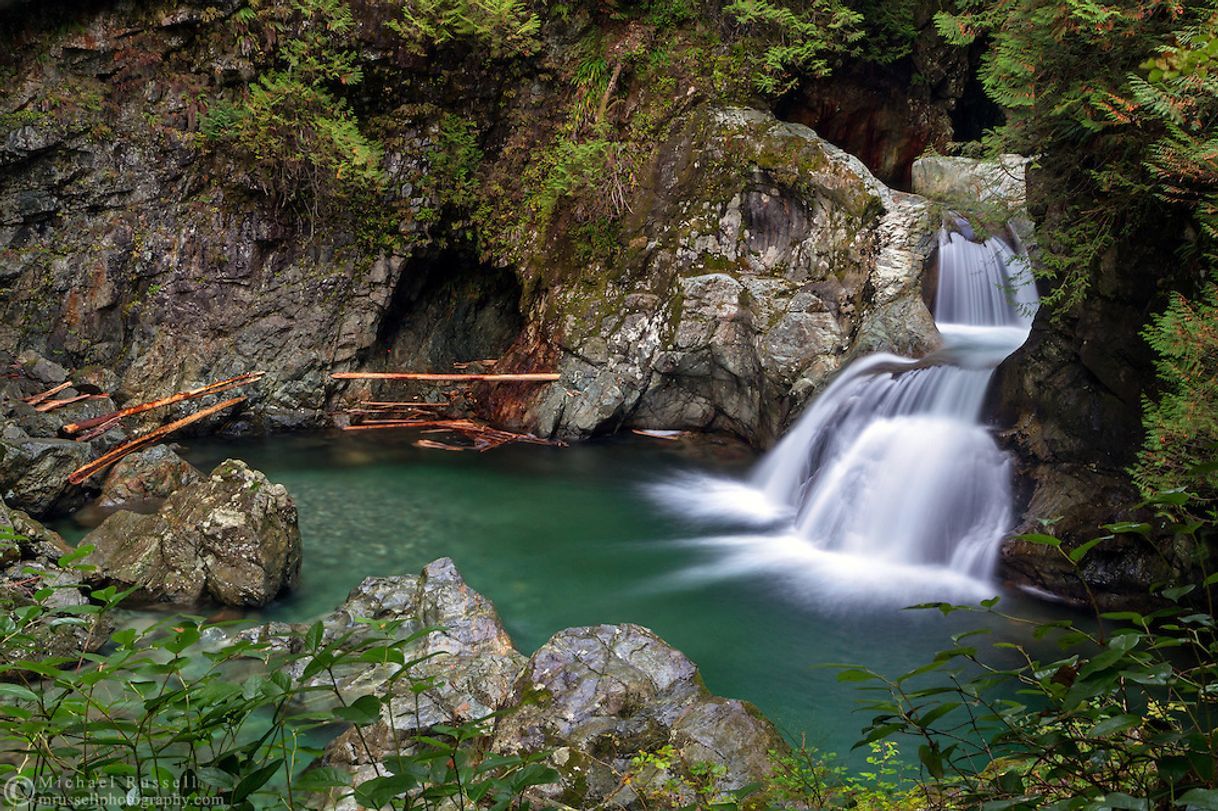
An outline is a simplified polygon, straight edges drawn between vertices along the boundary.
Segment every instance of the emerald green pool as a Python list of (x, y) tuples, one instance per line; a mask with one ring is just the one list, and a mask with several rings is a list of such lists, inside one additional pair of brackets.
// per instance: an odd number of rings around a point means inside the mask
[[(691, 451), (681, 443), (642, 439), (566, 447), (510, 446), (481, 454), (417, 449), (410, 434), (382, 430), (359, 435), (335, 433), (189, 443), (184, 454), (205, 470), (228, 456), (242, 458), (288, 488), (297, 501), (304, 546), (303, 574), (299, 590), (260, 613), (260, 617), (299, 621), (330, 611), (366, 576), (414, 573), (435, 557), (451, 556), (472, 586), (493, 600), (518, 648), (529, 653), (562, 627), (630, 621), (648, 626), (697, 662), (711, 691), (755, 702), (794, 742), (802, 738), (822, 751), (848, 753), (867, 717), (855, 710), (861, 695), (853, 685), (840, 683), (824, 663), (857, 663), (895, 674), (928, 661), (968, 619), (925, 611), (902, 611), (900, 602), (881, 598), (865, 583), (853, 594), (849, 582), (819, 585), (795, 572), (735, 565), (707, 528), (691, 526), (657, 506), (648, 489), (690, 470), (742, 475), (755, 460), (742, 450)], [(1045, 607), (1021, 603), (1021, 609), (1045, 614)], [(1008, 639), (1017, 629), (1002, 627), (998, 633)]]

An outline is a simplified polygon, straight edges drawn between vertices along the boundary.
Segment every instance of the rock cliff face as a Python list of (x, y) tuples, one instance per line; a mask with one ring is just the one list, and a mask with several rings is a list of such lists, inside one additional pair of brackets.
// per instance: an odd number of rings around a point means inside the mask
[[(1051, 531), (1071, 545), (1098, 536), (1101, 525), (1123, 518), (1140, 499), (1126, 472), (1141, 440), (1140, 397), (1154, 375), (1148, 348), (1132, 325), (1146, 323), (1154, 287), (1119, 269), (1115, 255), (1084, 310), (1054, 319), (1047, 311), (1038, 316), (1027, 343), (998, 369), (993, 401), (1003, 440), (1017, 455), (1020, 510), (1017, 532), (1042, 532), (1040, 520), (1054, 520)], [(1080, 572), (1105, 606), (1123, 606), (1128, 595), (1142, 601), (1150, 585), (1169, 576), (1170, 567), (1156, 550), (1140, 539), (1128, 538), (1096, 548), (1083, 562)], [(1082, 583), (1053, 549), (1012, 540), (1003, 547), (1003, 569), (1012, 580), (1082, 602), (1088, 599)]]
[(626, 426), (730, 431), (763, 445), (775, 440), (791, 414), (853, 354), (883, 349), (919, 355), (934, 347), (938, 335), (921, 297), (921, 271), (932, 244), (930, 218), (923, 200), (887, 190), (856, 160), (799, 125), (786, 124), (754, 109), (704, 109), (690, 116), (688, 125), (662, 148), (622, 230), (627, 252), (601, 288), (590, 290), (583, 278), (550, 289), (531, 312), (533, 323), (517, 352), (526, 355), (543, 336), (558, 335), (560, 383), (529, 404), (519, 420), (546, 433), (585, 435)]
[[(269, 372), (242, 413), (211, 421), (202, 430), (275, 430), (323, 425), (329, 409), (370, 389), (333, 382), (330, 371), (409, 365), (437, 369), (502, 351), (512, 371), (558, 366), (564, 380), (546, 390), (515, 386), (478, 393), (482, 413), (531, 430), (573, 437), (631, 425), (732, 431), (760, 445), (771, 441), (790, 414), (850, 354), (866, 348), (921, 349), (934, 339), (915, 291), (926, 247), (909, 233), (920, 209), (877, 182), (861, 164), (802, 128), (758, 111), (725, 107), (694, 76), (674, 90), (658, 149), (638, 160), (615, 226), (620, 255), (582, 260), (572, 244), (589, 222), (561, 216), (546, 228), (518, 232), (511, 249), (475, 250), (456, 233), (432, 176), (445, 119), (456, 111), (484, 122), (485, 188), (497, 188), (505, 174), (522, 175), (519, 156), (544, 145), (574, 99), (556, 58), (582, 31), (560, 31), (543, 56), (494, 76), (457, 71), (438, 93), (416, 61), (391, 58), (381, 46), (383, 21), (361, 19), (367, 68), (387, 90), (366, 99), (382, 128), (392, 221), (370, 236), (292, 223), (265, 202), (226, 186), (198, 131), (204, 97), (238, 88), (255, 70), (230, 34), (234, 2), (203, 4), (186, 0), (139, 7), (123, 3), (83, 7), (58, 22), (22, 21), (9, 61), (13, 88), (0, 105), (0, 343), (34, 348), (72, 368), (95, 362), (118, 371), (117, 400), (154, 397), (255, 368)], [(636, 107), (641, 79), (635, 74), (621, 92)], [(484, 335), (480, 343), (458, 339), (456, 332)]]

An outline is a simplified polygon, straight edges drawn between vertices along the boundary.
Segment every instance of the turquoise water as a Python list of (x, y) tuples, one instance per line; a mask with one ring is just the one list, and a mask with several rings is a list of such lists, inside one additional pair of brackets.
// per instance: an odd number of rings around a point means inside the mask
[[(364, 576), (414, 573), (435, 557), (451, 556), (472, 586), (493, 600), (517, 647), (528, 654), (563, 627), (632, 621), (649, 627), (700, 665), (706, 684), (714, 693), (752, 700), (790, 737), (826, 751), (847, 753), (868, 718), (856, 710), (861, 693), (818, 664), (848, 662), (895, 674), (927, 662), (968, 619), (900, 610), (900, 599), (883, 599), (868, 586), (851, 593), (848, 583), (818, 583), (795, 572), (738, 566), (716, 543), (702, 540), (716, 533), (685, 524), (656, 505), (648, 488), (689, 470), (717, 470), (729, 476), (742, 474), (754, 460), (743, 451), (687, 451), (681, 444), (645, 439), (589, 444), (567, 448), (508, 446), (484, 454), (414, 449), (410, 434), (385, 431), (360, 434), (299, 435), (225, 441), (193, 441), (183, 453), (205, 470), (229, 456), (242, 458), (288, 488), (298, 503), (305, 562), (299, 590), (256, 616), (295, 621), (311, 619), (334, 608)], [(1010, 639), (1018, 629), (1002, 627), (998, 634)], [(1020, 605), (1043, 615), (1043, 606)]]

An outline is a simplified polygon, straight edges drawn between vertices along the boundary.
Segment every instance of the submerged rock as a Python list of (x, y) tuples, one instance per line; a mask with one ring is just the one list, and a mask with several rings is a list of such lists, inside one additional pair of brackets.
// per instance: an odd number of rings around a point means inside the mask
[(82, 541), (96, 547), (89, 560), (99, 567), (97, 579), (137, 589), (136, 600), (190, 605), (208, 601), (234, 606), (262, 606), (297, 584), (301, 562), (301, 549), (295, 504), (283, 485), (270, 483), (265, 475), (236, 460), (228, 460), (216, 467), (208, 479), (183, 487), (169, 496), (157, 512), (147, 516), (125, 511), (115, 512)]
[[(634, 625), (575, 628), (558, 633), (528, 660), (514, 649), (492, 604), (466, 584), (449, 558), (430, 563), (418, 577), (369, 578), (355, 589), (341, 608), (321, 620), (326, 642), (353, 631), (357, 640), (370, 626), (359, 619), (396, 623), (390, 636), (403, 640), (423, 629), (434, 628), (408, 644), (403, 652), (407, 660), (421, 659), (405, 680), (387, 681), (396, 666), (339, 667), (334, 683), (348, 704), (364, 693), (387, 697), (380, 721), (343, 733), (327, 747), (324, 763), (351, 771), (356, 784), (386, 772), (381, 762), (413, 746), (412, 738), (439, 725), (458, 726), (497, 714), (490, 727), (489, 748), (499, 754), (550, 752), (550, 763), (561, 775), (560, 783), (536, 790), (534, 799), (549, 806), (556, 802), (581, 807), (645, 807), (639, 791), (676, 792), (677, 799), (694, 800), (682, 780), (695, 765), (716, 766), (716, 790), (727, 792), (763, 778), (770, 772), (769, 752), (786, 748), (771, 724), (747, 703), (712, 696), (703, 685), (694, 664), (647, 629)], [(248, 638), (282, 644), (305, 629), (270, 626), (244, 633)], [(654, 766), (640, 767), (635, 758), (660, 752), (670, 761), (661, 775)], [(333, 796), (325, 808), (357, 808), (353, 801)], [(314, 686), (328, 684), (323, 676), (313, 679)]]

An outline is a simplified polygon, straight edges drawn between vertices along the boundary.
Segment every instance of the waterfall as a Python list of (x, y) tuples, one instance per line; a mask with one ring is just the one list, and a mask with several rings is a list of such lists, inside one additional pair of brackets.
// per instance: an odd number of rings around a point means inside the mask
[(941, 350), (919, 360), (878, 353), (856, 361), (816, 398), (780, 443), (763, 459), (745, 484), (700, 483), (696, 497), (687, 483), (662, 487), (660, 497), (673, 508), (693, 517), (746, 519), (767, 524), (788, 544), (793, 538), (809, 548), (878, 564), (935, 568), (983, 582), (993, 574), (1000, 541), (1012, 523), (1010, 462), (980, 420), (983, 401), (995, 367), (1025, 341), (1038, 300), (1022, 246), (994, 237), (978, 240), (963, 221), (939, 232), (938, 275), (934, 316), (944, 344)]

